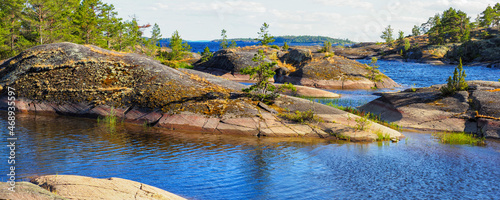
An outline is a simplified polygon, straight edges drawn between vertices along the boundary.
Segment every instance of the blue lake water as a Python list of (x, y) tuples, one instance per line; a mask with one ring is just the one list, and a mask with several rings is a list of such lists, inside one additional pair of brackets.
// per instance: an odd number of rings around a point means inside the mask
[[(110, 128), (93, 120), (67, 117), (49, 117), (18, 114), (17, 127), (19, 135), (17, 157), (18, 178), (26, 178), (33, 175), (56, 174), (74, 174), (101, 178), (118, 177), (141, 182), (161, 188), (191, 199), (496, 199), (500, 194), (500, 143), (489, 140), (487, 146), (477, 147), (462, 145), (444, 145), (437, 142), (430, 134), (406, 133), (407, 139), (397, 143), (384, 142), (366, 143), (330, 143), (320, 140), (219, 136), (207, 134), (185, 134), (138, 126), (128, 125)], [(0, 127), (7, 127), (5, 112), (0, 112)], [(6, 162), (1, 162), (0, 173), (8, 174)], [(1, 145), (6, 145), (6, 132), (2, 131)], [(2, 152), (7, 156), (8, 150), (4, 147)]]
[[(189, 134), (131, 125), (122, 125), (112, 128), (99, 124), (95, 120), (67, 117), (49, 117), (17, 114), (16, 129), (18, 136), (17, 167), (18, 178), (26, 179), (34, 175), (57, 174), (73, 174), (101, 178), (118, 177), (141, 182), (164, 189), (190, 199), (498, 199), (500, 193), (500, 142), (487, 140), (487, 146), (444, 145), (437, 142), (430, 134), (406, 133), (407, 139), (397, 143), (382, 142), (368, 143), (334, 143), (311, 139), (239, 137), (204, 134)], [(380, 70), (403, 86), (392, 91), (412, 86), (421, 87), (444, 83), (453, 70), (455, 66), (434, 66), (423, 64), (379, 61)], [(353, 90), (349, 91), (334, 91), (343, 94), (342, 102), (347, 105), (356, 106), (374, 99), (376, 90)], [(495, 81), (500, 78), (500, 70), (474, 66), (465, 68), (469, 80), (488, 80)], [(0, 145), (4, 146), (2, 155), (8, 155), (7, 141), (7, 117), (5, 112), (0, 112)], [(0, 174), (8, 174), (7, 157), (0, 164)], [(2, 181), (7, 181), (7, 176), (3, 175)], [(323, 99), (324, 103), (333, 100)]]
[[(379, 60), (377, 63), (381, 72), (388, 76), (396, 82), (401, 85), (401, 87), (388, 89), (374, 90), (328, 90), (342, 95), (341, 99), (315, 99), (316, 102), (327, 103), (331, 102), (338, 105), (356, 107), (361, 106), (379, 97), (373, 93), (388, 92), (392, 92), (414, 87), (428, 87), (432, 85), (445, 84), (449, 76), (453, 74), (456, 65), (441, 65), (439, 66), (419, 63), (392, 61)], [(500, 69), (496, 68), (490, 68), (483, 66), (462, 66), (467, 75), (466, 80), (475, 80), (498, 81), (500, 78)], [(358, 60), (360, 63), (369, 64), (372, 60)]]

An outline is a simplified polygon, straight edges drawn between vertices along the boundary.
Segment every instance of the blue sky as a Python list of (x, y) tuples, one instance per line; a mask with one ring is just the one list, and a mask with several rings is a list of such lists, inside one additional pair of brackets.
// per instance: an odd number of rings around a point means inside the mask
[[(493, 5), (498, 2), (491, 0), (423, 0), (419, 1), (403, 0), (290, 0), (286, 1), (270, 0), (216, 0), (212, 1), (202, 0), (103, 0), (103, 2), (113, 4), (121, 17), (125, 20), (130, 20), (135, 14), (140, 24), (157, 23), (160, 27), (163, 37), (169, 37), (177, 29), (184, 40), (206, 40), (219, 39), (222, 28), (227, 30), (228, 38), (255, 38), (263, 22), (270, 24), (269, 32), (273, 35), (318, 35), (339, 38), (348, 38), (357, 42), (370, 41), (382, 41), (379, 36), (387, 25), (392, 25), (396, 32), (402, 30), (407, 35), (411, 33), (411, 29), (414, 25), (426, 22), (428, 18), (451, 7), (464, 11), (474, 20), (488, 5)], [(149, 37), (151, 29), (145, 31), (145, 35)]]

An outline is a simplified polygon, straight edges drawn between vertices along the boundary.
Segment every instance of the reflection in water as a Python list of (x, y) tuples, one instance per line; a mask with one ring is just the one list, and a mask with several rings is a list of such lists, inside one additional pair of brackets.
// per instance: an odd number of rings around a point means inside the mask
[[(500, 160), (500, 144), (490, 140), (486, 147), (442, 145), (433, 140), (429, 134), (405, 133), (409, 139), (396, 143), (385, 142), (358, 144), (340, 144), (313, 139), (240, 137), (203, 134), (189, 134), (131, 125), (117, 126), (115, 132), (101, 124), (97, 124), (95, 120), (65, 117), (48, 117), (18, 114), (19, 152), (18, 174), (25, 178), (33, 175), (54, 174), (74, 174), (101, 178), (108, 177), (120, 177), (149, 184), (193, 199), (336, 199), (351, 198), (355, 199), (420, 198), (430, 199), (443, 198), (472, 198), (476, 199), (495, 198), (499, 196)], [(6, 127), (5, 113), (1, 112), (1, 127)], [(6, 162), (0, 165), (0, 173), (7, 173)], [(4, 129), (1, 137), (7, 136)], [(2, 138), (3, 145), (6, 139)]]

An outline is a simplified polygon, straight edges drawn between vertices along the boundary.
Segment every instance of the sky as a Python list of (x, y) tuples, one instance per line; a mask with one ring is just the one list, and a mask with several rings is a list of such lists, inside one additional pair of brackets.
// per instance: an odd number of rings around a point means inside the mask
[[(207, 40), (220, 39), (221, 30), (226, 29), (228, 38), (257, 38), (259, 30), (264, 22), (269, 23), (269, 33), (274, 36), (289, 35), (302, 35), (327, 36), (335, 38), (348, 39), (358, 42), (369, 42), (382, 41), (380, 36), (385, 27), (391, 24), (396, 36), (399, 29), (409, 35), (414, 25), (419, 25), (427, 21), (430, 17), (451, 7), (465, 12), (470, 16), (472, 22), (489, 5), (493, 6), (497, 2), (493, 0), (352, 0), (216, 0), (101, 0), (106, 3), (113, 4), (119, 16), (125, 20), (129, 20), (135, 15), (140, 24), (159, 24), (163, 38), (168, 38), (176, 29), (184, 40)], [(151, 28), (144, 30), (145, 36), (150, 36)]]

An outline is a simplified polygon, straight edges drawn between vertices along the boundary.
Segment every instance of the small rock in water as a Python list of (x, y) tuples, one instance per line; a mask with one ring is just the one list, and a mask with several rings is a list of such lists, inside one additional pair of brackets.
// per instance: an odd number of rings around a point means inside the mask
[(399, 142), (399, 139), (395, 138), (394, 138), (390, 140), (394, 143)]

